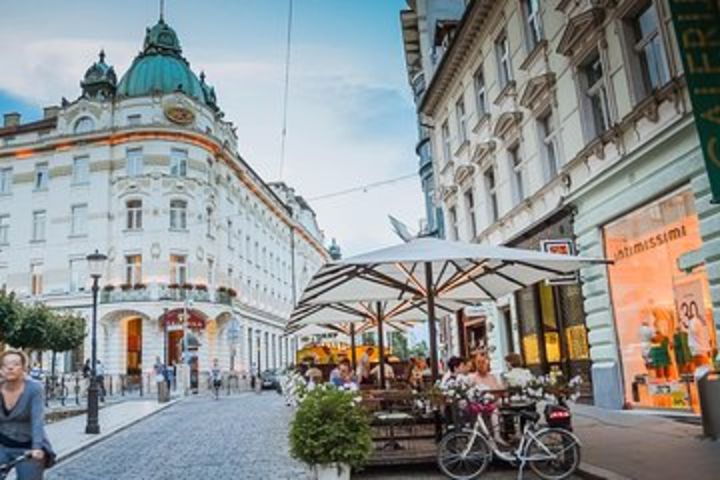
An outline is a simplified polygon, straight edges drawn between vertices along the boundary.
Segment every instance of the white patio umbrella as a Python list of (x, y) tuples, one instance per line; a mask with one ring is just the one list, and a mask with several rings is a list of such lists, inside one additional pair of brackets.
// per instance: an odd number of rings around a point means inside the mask
[[(427, 319), (428, 315), (425, 299), (412, 300), (388, 300), (349, 302), (340, 302), (317, 304), (301, 304), (294, 311), (286, 328), (286, 333), (295, 333), (305, 328), (321, 326), (327, 329), (344, 333), (350, 336), (353, 369), (356, 365), (355, 350), (355, 336), (371, 328), (376, 327), (378, 331), (378, 341), (380, 365), (380, 382), (383, 387), (385, 383), (384, 372), (384, 327), (387, 326), (398, 331), (406, 331), (418, 323)], [(451, 314), (469, 303), (455, 300), (440, 300), (435, 303), (435, 308)]]
[(331, 304), (391, 300), (416, 302), (421, 301), (426, 305), (429, 327), (431, 366), (434, 381), (438, 375), (436, 327), (435, 323), (436, 303), (442, 301), (473, 302), (496, 300), (505, 295), (544, 280), (565, 276), (591, 264), (606, 263), (606, 260), (553, 254), (529, 250), (449, 241), (433, 238), (415, 238), (407, 242), (327, 264), (315, 274), (305, 289), (300, 301), (300, 308), (315, 304)]

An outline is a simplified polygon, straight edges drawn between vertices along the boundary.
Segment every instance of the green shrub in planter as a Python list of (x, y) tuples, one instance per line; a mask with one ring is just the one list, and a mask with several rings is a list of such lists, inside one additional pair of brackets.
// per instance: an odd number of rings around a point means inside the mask
[(331, 387), (321, 386), (306, 393), (297, 410), (289, 432), (291, 456), (309, 465), (326, 465), (334, 463), (347, 464), (354, 468), (362, 467), (367, 461), (373, 449), (370, 426), (367, 415), (355, 401), (356, 393), (340, 390)]

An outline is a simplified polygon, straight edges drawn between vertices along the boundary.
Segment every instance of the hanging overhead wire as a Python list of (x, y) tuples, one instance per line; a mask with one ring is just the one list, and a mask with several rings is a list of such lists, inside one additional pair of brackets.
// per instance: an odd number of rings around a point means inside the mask
[(291, 51), (292, 33), (293, 7), (293, 0), (289, 0), (286, 47), (285, 66), (284, 88), (283, 111), (282, 123), (281, 140), (280, 165), (279, 172), (279, 180), (283, 181), (284, 172), (285, 154), (287, 134), (287, 126), (288, 110), (289, 94), (290, 72)]
[(307, 198), (308, 201), (313, 202), (317, 201), (349, 194), (357, 192), (361, 192), (365, 193), (369, 190), (412, 178), (418, 178), (418, 174), (416, 173), (409, 174), (384, 180), (370, 183), (338, 191)]

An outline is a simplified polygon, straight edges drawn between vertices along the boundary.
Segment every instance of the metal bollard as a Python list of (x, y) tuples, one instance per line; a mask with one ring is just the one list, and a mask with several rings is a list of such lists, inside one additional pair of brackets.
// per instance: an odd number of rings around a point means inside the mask
[(49, 408), (49, 401), (51, 392), (50, 389), (49, 378), (45, 378), (45, 406)]
[(65, 383), (65, 377), (63, 374), (60, 379), (60, 386), (61, 404), (63, 407), (66, 406), (66, 396), (67, 398)]
[(79, 377), (76, 373), (74, 377), (75, 379), (75, 384), (74, 388), (75, 396), (75, 400), (76, 406), (80, 404), (79, 394), (80, 392)]

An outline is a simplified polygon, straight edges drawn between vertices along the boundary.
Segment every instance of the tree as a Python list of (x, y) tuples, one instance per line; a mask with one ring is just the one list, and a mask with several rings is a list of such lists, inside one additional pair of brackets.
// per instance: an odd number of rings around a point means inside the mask
[(405, 333), (399, 332), (391, 332), (391, 336), (390, 341), (393, 354), (403, 361), (408, 359), (409, 355), (408, 342)]
[(19, 317), (15, 325), (9, 332), (6, 338), (7, 343), (15, 348), (27, 350), (43, 350), (45, 346), (46, 332), (49, 321), (53, 314), (49, 308), (42, 304), (37, 304), (29, 306), (21, 307)]
[(56, 354), (62, 352), (72, 350), (82, 344), (86, 335), (84, 318), (70, 313), (66, 314), (62, 314), (53, 312), (48, 321), (46, 329), (43, 349), (52, 351), (52, 361), (51, 374), (54, 378), (56, 367)]
[(15, 298), (13, 293), (8, 293), (3, 289), (0, 293), (0, 345), (9, 341), (7, 339), (18, 323), (22, 306)]
[(428, 356), (429, 349), (426, 342), (422, 340), (411, 347), (409, 353), (410, 356), (418, 358), (427, 358)]

